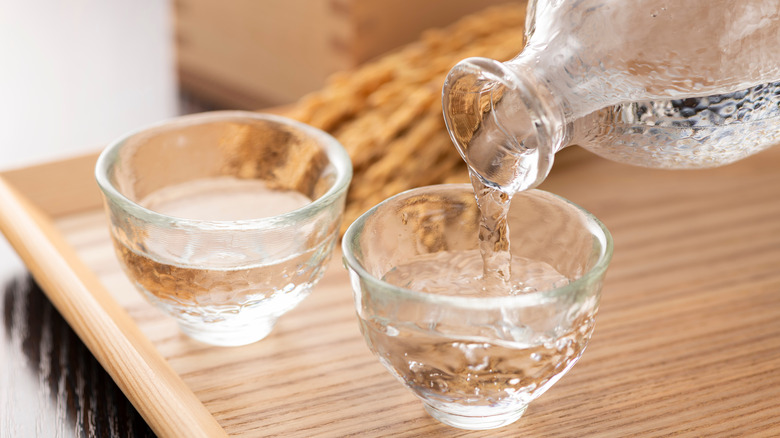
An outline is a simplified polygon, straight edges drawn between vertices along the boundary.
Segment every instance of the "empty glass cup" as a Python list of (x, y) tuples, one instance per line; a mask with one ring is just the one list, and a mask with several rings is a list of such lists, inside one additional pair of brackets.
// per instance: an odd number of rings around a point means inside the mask
[(406, 191), (375, 206), (350, 226), (343, 240), (344, 259), (350, 273), (361, 330), (368, 345), (387, 369), (424, 402), (425, 409), (440, 422), (464, 429), (491, 429), (515, 422), (530, 404), (568, 371), (579, 358), (592, 334), (603, 278), (612, 254), (612, 240), (606, 228), (592, 215), (564, 199), (540, 190), (523, 191), (514, 196), (509, 216), (513, 279), (524, 286), (506, 294), (487, 294), (477, 287), (469, 289), (483, 269), (478, 248), (479, 217), (471, 185), (438, 185)]
[(314, 128), (282, 117), (246, 112), (213, 112), (178, 118), (137, 131), (111, 144), (101, 155), (96, 166), (96, 178), (103, 193), (115, 249), (125, 273), (153, 304), (175, 318), (184, 334), (213, 345), (243, 345), (262, 339), (270, 332), (278, 317), (293, 308), (309, 294), (313, 285), (320, 279), (339, 234), (347, 188), (353, 171), (346, 150), (331, 136)]

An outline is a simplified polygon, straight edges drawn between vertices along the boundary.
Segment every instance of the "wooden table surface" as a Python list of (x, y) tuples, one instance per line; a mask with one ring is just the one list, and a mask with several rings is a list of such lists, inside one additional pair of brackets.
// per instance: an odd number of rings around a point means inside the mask
[[(530, 406), (523, 418), (511, 426), (485, 433), (462, 431), (440, 425), (425, 414), (420, 403), (380, 366), (365, 347), (358, 331), (345, 271), (334, 261), (320, 286), (301, 306), (282, 319), (272, 336), (252, 346), (224, 350), (207, 347), (184, 339), (166, 319), (150, 311), (136, 296), (119, 295), (118, 299), (164, 357), (229, 434), (251, 436), (618, 436), (780, 436), (780, 148), (774, 148), (735, 164), (715, 169), (691, 171), (648, 170), (613, 163), (578, 150), (563, 151), (543, 188), (571, 199), (599, 217), (614, 234), (614, 257), (606, 278), (594, 337), (580, 362), (559, 382)], [(84, 229), (95, 229), (96, 214), (90, 213), (82, 217), (65, 217), (57, 223), (89, 266), (100, 272), (102, 282), (116, 285), (111, 293), (132, 293), (110, 261), (110, 248)]]
[[(529, 409), (525, 426), (543, 436), (633, 435), (654, 436), (677, 434), (692, 436), (780, 436), (780, 148), (776, 147), (737, 163), (716, 169), (677, 171), (634, 168), (575, 153), (559, 164), (543, 188), (573, 200), (601, 218), (614, 236), (614, 256), (605, 284), (594, 337), (581, 362), (546, 396)], [(534, 416), (534, 409), (544, 410), (545, 414)]]

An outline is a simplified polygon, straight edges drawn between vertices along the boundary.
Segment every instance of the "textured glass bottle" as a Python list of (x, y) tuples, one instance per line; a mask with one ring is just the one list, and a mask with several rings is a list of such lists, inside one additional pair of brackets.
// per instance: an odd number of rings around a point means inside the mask
[(536, 186), (546, 177), (556, 151), (575, 143), (609, 159), (647, 167), (672, 168), (712, 167), (736, 161), (780, 142), (780, 0), (531, 0), (529, 5), (525, 48), (514, 60), (504, 63), (484, 58), (469, 58), (456, 65), (449, 74), (443, 90), (444, 115), (451, 137), (470, 167), (488, 184), (510, 193)]

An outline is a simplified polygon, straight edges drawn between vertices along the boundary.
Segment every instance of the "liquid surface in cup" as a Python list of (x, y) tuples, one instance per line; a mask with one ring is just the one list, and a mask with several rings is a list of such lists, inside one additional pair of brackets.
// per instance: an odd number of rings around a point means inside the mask
[(140, 201), (140, 205), (162, 214), (189, 219), (215, 221), (248, 220), (275, 216), (295, 210), (313, 202), (306, 196), (294, 190), (278, 190), (270, 188), (265, 181), (253, 179), (241, 179), (226, 176), (206, 179), (200, 179), (165, 187), (150, 194)]
[(394, 285), (413, 290), (445, 295), (470, 296), (502, 296), (548, 290), (564, 286), (569, 283), (569, 279), (547, 263), (516, 256), (511, 258), (511, 263), (503, 268), (511, 267), (511, 277), (493, 283), (485, 281), (482, 254), (479, 249), (459, 251), (444, 251), (416, 256), (406, 263), (396, 267), (384, 276), (383, 280)]
[[(114, 238), (115, 248), (127, 274), (151, 301), (175, 317), (184, 331), (194, 338), (214, 343), (214, 333), (231, 333), (218, 342), (223, 345), (239, 345), (255, 341), (269, 330), (275, 319), (293, 308), (307, 296), (324, 271), (323, 262), (328, 259), (335, 241), (336, 234), (297, 254), (288, 254), (289, 240), (268, 238), (258, 240), (252, 245), (236, 244), (225, 247), (224, 241), (226, 234), (205, 232), (194, 235), (189, 239), (168, 239), (163, 231), (153, 228), (145, 231), (144, 252), (135, 251), (119, 239)], [(307, 205), (312, 201), (298, 192), (286, 190), (273, 190), (260, 180), (221, 177), (193, 181), (163, 188), (144, 198), (140, 204), (152, 210), (175, 217), (212, 221), (247, 220), (279, 215)], [(241, 239), (240, 230), (227, 238)], [(305, 239), (307, 234), (302, 232), (297, 238)]]
[[(319, 246), (287, 259), (259, 265), (235, 268), (191, 267), (159, 262), (145, 255), (138, 254), (115, 240), (116, 250), (129, 276), (146, 294), (149, 298), (165, 307), (180, 319), (191, 320), (191, 324), (204, 324), (229, 321), (238, 317), (238, 312), (251, 311), (257, 305), (259, 312), (269, 315), (280, 315), (289, 310), (302, 300), (322, 274), (322, 264), (306, 263), (315, 255), (329, 253)], [(325, 245), (332, 246), (333, 241), (327, 241)]]

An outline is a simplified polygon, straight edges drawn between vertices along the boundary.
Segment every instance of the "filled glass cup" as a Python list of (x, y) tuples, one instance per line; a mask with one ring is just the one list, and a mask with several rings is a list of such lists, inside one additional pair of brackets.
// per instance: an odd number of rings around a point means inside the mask
[(603, 279), (612, 254), (612, 238), (603, 224), (587, 211), (560, 197), (535, 189), (515, 194), (508, 217), (512, 263), (511, 287), (499, 290), (480, 286), (483, 268), (478, 239), (480, 220), (472, 186), (451, 184), (414, 189), (389, 198), (362, 215), (349, 227), (342, 241), (344, 260), (350, 275), (360, 327), (369, 348), (395, 377), (423, 401), (425, 409), (438, 421), (454, 427), (477, 430), (497, 428), (519, 420), (528, 405), (561, 378), (581, 356), (593, 332)]
[(352, 175), (351, 162), (345, 150), (333, 137), (317, 129), (283, 117), (250, 112), (224, 111), (185, 116), (157, 124), (124, 136), (104, 149), (96, 164), (96, 179), (103, 194), (114, 246), (122, 268), (138, 289), (157, 307), (175, 319), (181, 330), (192, 338), (213, 345), (233, 346), (253, 343), (268, 335), (279, 317), (301, 303), (322, 276), (338, 238), (347, 189)]

